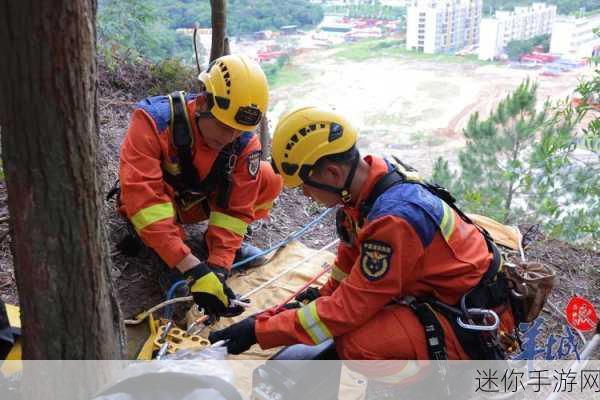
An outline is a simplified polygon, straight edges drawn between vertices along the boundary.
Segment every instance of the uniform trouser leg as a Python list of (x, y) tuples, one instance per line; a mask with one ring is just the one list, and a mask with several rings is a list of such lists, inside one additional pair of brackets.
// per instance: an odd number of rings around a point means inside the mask
[[(377, 362), (361, 363), (349, 363), (348, 366), (368, 377), (375, 378), (394, 384), (405, 384), (416, 381), (421, 378), (429, 363), (425, 361), (420, 362), (415, 360), (428, 360), (428, 354), (424, 329), (413, 311), (402, 305), (387, 306), (361, 327), (347, 334), (335, 338), (337, 352), (343, 360), (382, 360)], [(448, 321), (438, 315), (441, 324), (445, 333), (446, 348), (449, 359), (464, 359), (468, 358), (462, 349)]]

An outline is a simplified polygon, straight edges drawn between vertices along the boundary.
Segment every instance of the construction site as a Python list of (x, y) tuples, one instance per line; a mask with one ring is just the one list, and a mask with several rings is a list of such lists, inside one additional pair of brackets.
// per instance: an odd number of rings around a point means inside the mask
[(481, 64), (456, 57), (454, 61), (440, 62), (413, 57), (409, 54), (392, 57), (379, 57), (362, 61), (348, 60), (343, 55), (343, 49), (330, 49), (303, 54), (292, 58), (288, 67), (298, 79), (294, 82), (277, 87), (272, 94), (271, 125), (276, 126), (276, 116), (285, 110), (306, 103), (325, 104), (353, 117), (353, 122), (358, 125), (362, 134), (360, 145), (368, 152), (397, 156), (414, 166), (425, 175), (429, 175), (437, 157), (442, 156), (451, 160), (455, 159), (456, 151), (464, 146), (462, 131), (471, 115), (477, 112), (485, 119), (500, 102), (522, 82), (528, 78), (538, 83), (538, 100), (540, 108), (547, 99), (556, 102), (563, 100), (573, 93), (580, 79), (593, 74), (593, 68), (588, 66), (561, 73), (560, 77), (542, 76), (540, 69), (532, 70), (511, 68), (505, 64), (493, 63)]

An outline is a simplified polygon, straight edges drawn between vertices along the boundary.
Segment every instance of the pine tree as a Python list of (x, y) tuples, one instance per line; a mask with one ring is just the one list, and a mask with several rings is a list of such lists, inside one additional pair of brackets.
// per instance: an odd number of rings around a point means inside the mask
[(504, 221), (509, 221), (513, 208), (519, 208), (514, 203), (515, 197), (525, 185), (523, 178), (526, 171), (524, 162), (527, 152), (535, 140), (536, 132), (546, 120), (546, 104), (541, 112), (536, 112), (536, 95), (537, 85), (526, 80), (518, 88), (499, 103), (495, 112), (487, 119), (481, 120), (478, 113), (473, 114), (470, 118), (464, 133), (467, 140), (467, 147), (458, 155), (462, 173), (456, 188), (465, 201), (467, 207), (473, 212), (486, 213), (492, 217)]
[[(571, 241), (585, 240), (596, 248), (600, 234), (600, 133), (600, 118), (589, 118), (592, 109), (589, 104), (573, 108), (569, 99), (557, 104), (544, 103), (540, 110), (536, 110), (536, 85), (526, 80), (511, 94), (503, 100), (489, 118), (481, 120), (479, 114), (472, 115), (464, 132), (467, 142), (466, 147), (458, 153), (460, 172), (452, 172), (446, 160), (438, 159), (435, 165), (432, 180), (449, 188), (458, 199), (465, 211), (484, 214), (506, 223), (529, 221), (543, 223), (547, 234)], [(600, 84), (595, 86), (593, 81), (581, 81), (578, 91), (587, 99), (599, 94)], [(594, 79), (600, 79), (598, 70)]]

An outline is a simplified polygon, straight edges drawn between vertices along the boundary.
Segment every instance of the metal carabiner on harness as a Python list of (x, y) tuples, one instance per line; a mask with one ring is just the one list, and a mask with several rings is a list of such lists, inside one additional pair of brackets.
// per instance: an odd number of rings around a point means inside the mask
[(233, 153), (229, 155), (227, 166), (227, 170), (226, 173), (229, 179), (232, 179), (230, 178), (229, 178), (233, 172), (237, 163), (238, 156), (234, 153)]
[(466, 323), (462, 321), (461, 316), (457, 316), (457, 322), (459, 326), (465, 329), (476, 331), (494, 331), (498, 329), (500, 323), (500, 319), (497, 313), (492, 310), (476, 308), (466, 309), (466, 316), (470, 318), (473, 316), (488, 317), (490, 316), (494, 318), (494, 321), (492, 325), (482, 325)]
[[(460, 307), (462, 314), (457, 316), (457, 322), (462, 328), (477, 331), (495, 331), (499, 327), (500, 319), (497, 313), (490, 309), (474, 308), (468, 308), (466, 302), (468, 296), (474, 290), (472, 289), (460, 298)], [(476, 324), (472, 321), (472, 317), (483, 317), (483, 319), (488, 316), (494, 317), (494, 323), (491, 325), (482, 325)], [(462, 317), (466, 317), (470, 323), (463, 322)]]

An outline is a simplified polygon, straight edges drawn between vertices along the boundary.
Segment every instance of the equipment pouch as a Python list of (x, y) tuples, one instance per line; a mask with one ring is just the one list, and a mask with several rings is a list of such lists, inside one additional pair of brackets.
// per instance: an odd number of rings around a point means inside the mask
[(185, 224), (191, 224), (206, 220), (210, 214), (210, 208), (208, 202), (208, 198), (206, 194), (199, 192), (188, 192), (190, 191), (184, 193), (175, 195), (176, 210), (179, 222)]
[(510, 287), (510, 300), (514, 315), (518, 323), (525, 322), (531, 322), (537, 318), (546, 302), (549, 295), (555, 284), (555, 271), (545, 264), (534, 262), (524, 262), (519, 264), (505, 263), (504, 268)]
[(188, 211), (194, 207), (198, 205), (203, 201), (207, 199), (206, 194), (199, 192), (195, 192), (187, 191), (182, 193), (178, 193), (175, 197), (175, 201), (178, 209), (184, 212)]

